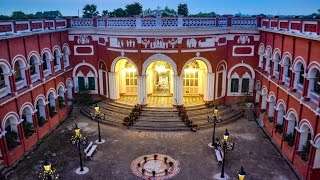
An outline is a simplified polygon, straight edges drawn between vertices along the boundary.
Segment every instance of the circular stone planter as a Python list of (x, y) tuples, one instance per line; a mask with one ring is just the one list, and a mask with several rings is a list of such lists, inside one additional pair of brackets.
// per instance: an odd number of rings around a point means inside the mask
[[(154, 154), (145, 155), (141, 156), (134, 160), (131, 164), (131, 169), (133, 174), (143, 179), (148, 179), (160, 180), (171, 179), (177, 175), (180, 171), (180, 163), (171, 157), (166, 155), (156, 153)], [(173, 162), (172, 166), (169, 165), (169, 162)], [(148, 157), (145, 163), (144, 157)], [(157, 158), (155, 161), (154, 156), (156, 154)], [(153, 178), (153, 171), (155, 171), (155, 175)], [(146, 170), (143, 174), (142, 169)], [(165, 158), (166, 156), (167, 160), (165, 162)], [(166, 172), (166, 168), (167, 170), (167, 175)]]

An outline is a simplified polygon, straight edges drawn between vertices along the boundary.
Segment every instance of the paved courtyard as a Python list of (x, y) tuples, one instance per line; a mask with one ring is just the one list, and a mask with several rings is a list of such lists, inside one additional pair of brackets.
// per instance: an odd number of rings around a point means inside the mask
[[(190, 180), (198, 179), (196, 180), (215, 179), (212, 177), (221, 171), (221, 163), (218, 164), (214, 155), (214, 151), (208, 147), (208, 143), (211, 142), (212, 134), (212, 129), (202, 130), (195, 132), (142, 132), (101, 125), (102, 136), (107, 142), (98, 146), (98, 150), (93, 156), (93, 160), (86, 160), (84, 165), (91, 170), (87, 174), (80, 176), (75, 174), (75, 170), (79, 165), (79, 158), (77, 149), (70, 144), (69, 138), (73, 133), (72, 129), (76, 122), (83, 132), (88, 135), (90, 141), (94, 141), (98, 138), (97, 123), (81, 115), (75, 118), (69, 118), (54, 132), (33, 152), (15, 168), (13, 174), (8, 178), (17, 180), (28, 179), (32, 179), (32, 169), (49, 155), (57, 161), (53, 166), (58, 169), (59, 173), (63, 179), (92, 180), (117, 179), (115, 180), (140, 179), (133, 175), (130, 168), (131, 162), (138, 157), (146, 154), (159, 153), (168, 155), (180, 162), (181, 168), (181, 172), (173, 179)], [(240, 166), (244, 166), (247, 173), (246, 179), (253, 180), (295, 180), (297, 178), (286, 162), (257, 125), (255, 121), (249, 121), (243, 118), (231, 124), (217, 128), (216, 132), (216, 136), (221, 137), (226, 127), (229, 131), (230, 135), (230, 141), (234, 142), (235, 146), (234, 150), (227, 153), (225, 171), (228, 176), (232, 179), (236, 179)]]

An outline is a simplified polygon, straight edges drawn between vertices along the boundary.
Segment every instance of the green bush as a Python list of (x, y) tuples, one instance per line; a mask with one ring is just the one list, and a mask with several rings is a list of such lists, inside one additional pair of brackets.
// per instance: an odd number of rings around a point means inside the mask
[(24, 134), (27, 138), (28, 137), (32, 135), (34, 131), (32, 130), (34, 129), (33, 124), (25, 120), (23, 123)]
[(294, 145), (295, 137), (292, 133), (285, 135), (283, 138), (284, 141), (288, 142), (289, 147), (290, 146), (293, 146)]
[(12, 148), (16, 147), (16, 140), (18, 139), (18, 135), (15, 131), (11, 131), (6, 133), (6, 137), (7, 145), (9, 150), (14, 149)]
[(59, 108), (65, 107), (65, 101), (63, 97), (62, 96), (58, 96), (59, 107), (61, 107)]
[(38, 119), (38, 124), (40, 127), (44, 125), (45, 123), (46, 122), (44, 117), (42, 116), (41, 115)]
[(50, 117), (52, 117), (56, 114), (55, 107), (53, 106), (49, 106), (49, 113)]

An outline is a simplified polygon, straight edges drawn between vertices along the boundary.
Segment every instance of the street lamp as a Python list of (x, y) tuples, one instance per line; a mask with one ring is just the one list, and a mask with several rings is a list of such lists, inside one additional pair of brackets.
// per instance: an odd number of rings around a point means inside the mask
[(244, 169), (242, 165), (238, 174), (239, 180), (244, 180), (245, 179), (246, 171), (245, 173)]
[(55, 180), (59, 179), (59, 174), (57, 174), (55, 169), (52, 168), (51, 163), (46, 160), (44, 164), (43, 163), (43, 168), (39, 174), (38, 179), (45, 180)]
[(216, 147), (215, 138), (215, 133), (216, 125), (217, 123), (221, 123), (222, 121), (223, 120), (219, 117), (218, 116), (218, 108), (216, 105), (215, 108), (213, 110), (213, 115), (212, 117), (208, 116), (208, 122), (211, 124), (213, 124), (213, 128), (212, 143), (209, 143), (208, 146), (212, 148), (215, 147)]
[(70, 139), (71, 144), (78, 148), (80, 163), (80, 167), (76, 169), (76, 173), (80, 175), (82, 174), (86, 174), (89, 170), (88, 168), (83, 166), (83, 163), (81, 150), (81, 146), (86, 146), (88, 141), (87, 136), (81, 134), (80, 128), (78, 128), (77, 124), (76, 124), (74, 129), (75, 133)]
[(96, 121), (98, 122), (98, 140), (95, 141), (96, 144), (101, 144), (105, 142), (105, 140), (103, 139), (101, 139), (100, 126), (100, 122), (101, 120), (105, 120), (105, 114), (100, 112), (100, 108), (97, 103), (95, 106), (95, 112), (93, 113), (91, 113), (91, 118)]
[(221, 176), (219, 177), (224, 178), (225, 178), (224, 171), (225, 161), (226, 155), (226, 151), (229, 150), (229, 151), (233, 150), (234, 144), (235, 143), (232, 143), (228, 142), (229, 137), (229, 133), (227, 129), (226, 129), (223, 135), (223, 159), (222, 163)]

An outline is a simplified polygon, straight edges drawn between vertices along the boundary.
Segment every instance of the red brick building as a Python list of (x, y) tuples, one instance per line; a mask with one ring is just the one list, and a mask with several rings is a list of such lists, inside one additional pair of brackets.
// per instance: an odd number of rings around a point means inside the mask
[(187, 105), (185, 98), (189, 96), (201, 98), (202, 103), (214, 101), (229, 104), (251, 99), (259, 105), (258, 111), (260, 122), (286, 157), (304, 178), (311, 179), (319, 177), (320, 158), (319, 123), (319, 92), (320, 64), (319, 21), (313, 21), (274, 19), (227, 17), (201, 18), (189, 17), (162, 17), (155, 11), (155, 17), (74, 19), (14, 21), (0, 23), (0, 120), (0, 160), (7, 165), (11, 165), (33, 145), (67, 116), (74, 93), (86, 88), (93, 94), (107, 99), (118, 100), (126, 96), (135, 97), (135, 104), (150, 104), (150, 96), (167, 96), (172, 98), (172, 104)]

